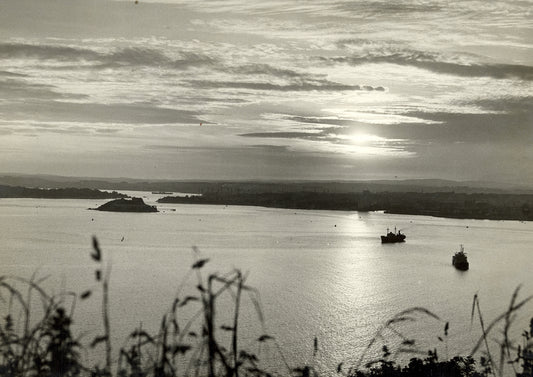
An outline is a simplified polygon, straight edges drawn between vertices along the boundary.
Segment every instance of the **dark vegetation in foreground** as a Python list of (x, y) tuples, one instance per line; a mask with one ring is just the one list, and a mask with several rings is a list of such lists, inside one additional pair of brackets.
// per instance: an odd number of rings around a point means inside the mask
[[(246, 277), (238, 269), (226, 274), (202, 274), (202, 269), (209, 260), (200, 258), (199, 252), (195, 249), (195, 260), (182, 284), (191, 276), (196, 277), (196, 295), (178, 296), (172, 301), (170, 310), (163, 314), (159, 331), (151, 335), (140, 327), (135, 329), (119, 352), (114, 352), (111, 338), (109, 292), (110, 265), (105, 260), (97, 240), (93, 238), (93, 251), (90, 255), (95, 266), (96, 288), (81, 293), (65, 292), (58, 296), (49, 295), (41, 286), (43, 281), (0, 276), (0, 298), (3, 306), (0, 327), (0, 376), (25, 376), (62, 377), (85, 376), (97, 377), (244, 376), (264, 377), (273, 376), (315, 377), (319, 375), (312, 365), (290, 366), (275, 338), (265, 333), (257, 337), (254, 343), (243, 349), (238, 332), (242, 329), (240, 314), (244, 300), (249, 299), (256, 309), (258, 323), (263, 327), (263, 320), (258, 292), (246, 284)], [(358, 360), (339, 363), (333, 374), (349, 377), (420, 377), (425, 376), (456, 377), (508, 376), (525, 377), (533, 377), (533, 318), (529, 330), (523, 332), (521, 341), (509, 339), (509, 331), (516, 314), (532, 297), (519, 300), (517, 287), (506, 311), (489, 323), (484, 321), (478, 298), (474, 296), (471, 319), (477, 318), (483, 333), (469, 355), (441, 360), (434, 349), (423, 353), (416, 347), (416, 341), (403, 334), (399, 326), (403, 323), (415, 321), (419, 315), (443, 322), (443, 333), (437, 338), (446, 344), (450, 324), (425, 308), (415, 307), (400, 312), (382, 326)], [(76, 300), (93, 300), (101, 300), (103, 332), (93, 338), (89, 346), (83, 346), (80, 338), (75, 338), (71, 331)], [(278, 365), (284, 366), (284, 371), (271, 372), (261, 362), (261, 346), (272, 345), (277, 352)], [(219, 303), (224, 298), (230, 300), (232, 311), (229, 322), (221, 323)], [(95, 365), (86, 365), (81, 355), (90, 351), (104, 356), (103, 361)], [(381, 343), (382, 356), (375, 360), (363, 362), (368, 350)], [(195, 314), (186, 324), (179, 321), (182, 311), (193, 306)], [(399, 365), (394, 358), (404, 353), (416, 355), (405, 365)], [(32, 305), (36, 298), (42, 305), (42, 315), (34, 319)], [(400, 347), (395, 349), (386, 345), (393, 335), (402, 339)], [(314, 338), (313, 357), (319, 353), (319, 340)], [(496, 331), (500, 331), (500, 340), (494, 341)]]
[(0, 185), (0, 198), (35, 198), (58, 199), (97, 199), (120, 198), (125, 198), (129, 196), (116, 192), (117, 191), (109, 192), (101, 191), (96, 189), (82, 188), (56, 188), (52, 189), (34, 188), (15, 186), (10, 186)]
[(159, 199), (158, 203), (216, 204), (221, 205), (242, 205), (294, 209), (327, 210), (370, 211), (384, 210), (389, 213), (459, 218), (533, 221), (533, 194), (487, 194), (444, 192), (425, 193), (417, 192), (372, 192), (366, 191), (354, 193), (298, 192), (273, 192), (253, 193), (220, 191), (222, 192), (209, 192), (199, 196), (174, 197), (170, 196)]

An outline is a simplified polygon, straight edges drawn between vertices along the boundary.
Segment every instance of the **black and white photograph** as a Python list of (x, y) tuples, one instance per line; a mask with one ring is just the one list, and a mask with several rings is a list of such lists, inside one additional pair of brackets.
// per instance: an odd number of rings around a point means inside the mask
[(0, 0), (0, 377), (533, 377), (533, 0)]

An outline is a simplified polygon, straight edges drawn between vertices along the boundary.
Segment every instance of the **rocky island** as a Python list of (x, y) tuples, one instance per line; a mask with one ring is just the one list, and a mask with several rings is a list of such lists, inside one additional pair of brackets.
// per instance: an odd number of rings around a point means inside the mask
[(145, 204), (142, 198), (134, 198), (128, 199), (122, 198), (110, 201), (94, 209), (100, 211), (123, 212), (158, 212), (156, 207)]

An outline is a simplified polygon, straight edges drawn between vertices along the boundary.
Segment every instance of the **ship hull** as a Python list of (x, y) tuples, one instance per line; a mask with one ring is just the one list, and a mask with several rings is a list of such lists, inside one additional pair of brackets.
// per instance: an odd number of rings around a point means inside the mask
[(455, 263), (454, 266), (457, 269), (463, 271), (465, 271), (469, 269), (469, 263), (467, 262), (465, 263)]
[(465, 271), (469, 269), (469, 263), (461, 245), (461, 250), (455, 254), (452, 258), (452, 265), (457, 269), (463, 271)]
[(384, 243), (392, 243), (405, 242), (405, 236), (401, 235), (403, 236), (393, 236), (395, 237), (387, 236), (381, 236), (381, 242)]

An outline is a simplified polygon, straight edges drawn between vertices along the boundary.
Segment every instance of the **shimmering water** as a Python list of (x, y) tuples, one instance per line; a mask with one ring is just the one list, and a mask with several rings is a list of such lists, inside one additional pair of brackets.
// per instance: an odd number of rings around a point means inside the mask
[[(399, 311), (415, 306), (422, 306), (441, 316), (442, 322), (420, 318), (415, 325), (406, 326), (404, 331), (416, 339), (421, 348), (435, 347), (450, 356), (470, 351), (479, 334), (477, 322), (469, 323), (473, 295), (477, 293), (487, 322), (505, 310), (514, 289), (523, 283), (521, 298), (533, 292), (531, 269), (533, 265), (533, 224), (513, 221), (478, 221), (370, 213), (290, 210), (232, 206), (159, 205), (160, 214), (109, 213), (86, 210), (106, 202), (97, 200), (0, 199), (1, 274), (51, 276), (44, 284), (58, 293), (65, 288), (79, 293), (95, 286), (94, 275), (95, 264), (90, 258), (92, 235), (96, 235), (106, 256), (112, 263), (111, 286), (113, 338), (119, 346), (128, 333), (141, 323), (144, 329), (155, 330), (193, 262), (192, 246), (198, 246), (203, 257), (211, 258), (204, 271), (225, 273), (236, 267), (249, 273), (248, 284), (259, 290), (265, 319), (265, 330), (258, 328), (253, 306), (249, 300), (244, 299), (243, 336), (247, 342), (265, 331), (277, 338), (286, 358), (292, 366), (305, 362), (312, 363), (325, 374), (333, 373), (339, 362), (351, 363), (356, 361), (381, 325)], [(101, 331), (100, 307), (96, 296), (76, 304), (75, 324), (77, 333), (88, 332), (84, 339), (88, 342)], [(406, 244), (381, 245), (379, 237), (387, 227), (400, 227), (408, 236)], [(466, 272), (457, 271), (451, 265), (451, 256), (463, 243), (472, 268)], [(519, 334), (533, 313), (531, 306), (517, 314), (515, 334)], [(282, 368), (281, 361), (273, 347), (262, 351), (273, 367)], [(185, 284), (182, 295), (194, 292), (195, 281), (193, 276)], [(440, 342), (445, 321), (450, 321), (450, 332), (446, 342)], [(318, 353), (313, 360), (313, 338), (318, 337)], [(221, 318), (230, 311), (222, 302), (219, 309)], [(143, 193), (151, 204), (158, 195)], [(379, 347), (370, 350), (370, 356), (377, 355)], [(394, 344), (400, 341), (393, 337), (388, 340)]]

